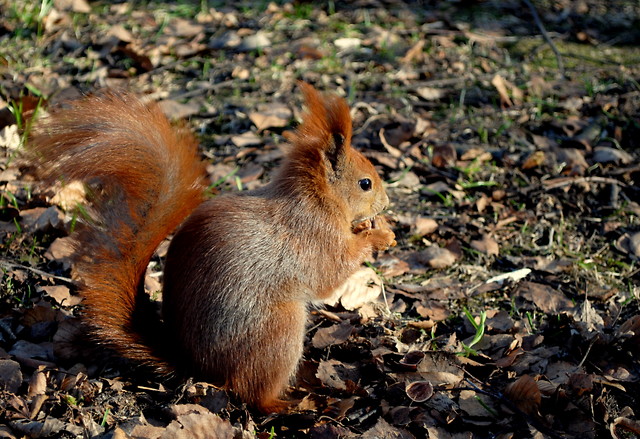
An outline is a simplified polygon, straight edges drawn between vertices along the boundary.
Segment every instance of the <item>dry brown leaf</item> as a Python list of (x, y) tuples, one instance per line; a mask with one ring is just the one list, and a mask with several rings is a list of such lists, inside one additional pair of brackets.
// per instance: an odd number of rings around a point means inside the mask
[(20, 215), (22, 219), (21, 223), (25, 229), (31, 233), (44, 232), (50, 231), (52, 229), (62, 230), (64, 226), (63, 222), (64, 216), (56, 207), (52, 206), (47, 208), (41, 207), (21, 211)]
[(402, 275), (406, 273), (410, 270), (409, 264), (405, 261), (391, 255), (385, 255), (378, 258), (376, 262), (376, 267), (380, 270), (384, 278), (389, 278)]
[(472, 390), (462, 390), (459, 395), (458, 402), (460, 409), (464, 411), (468, 415), (474, 418), (494, 418), (491, 414), (490, 410), (494, 408), (491, 399), (482, 394), (480, 394)]
[(355, 369), (355, 366), (351, 365), (335, 360), (323, 360), (319, 363), (316, 377), (326, 386), (332, 388), (343, 390), (347, 390), (347, 385), (344, 380), (350, 379), (353, 381)]
[(262, 144), (262, 139), (254, 133), (250, 131), (231, 137), (231, 141), (237, 146), (242, 148), (243, 147), (258, 145)]
[(351, 276), (338, 288), (334, 292), (332, 296), (324, 301), (325, 304), (333, 306), (340, 302), (345, 309), (352, 311), (359, 308), (367, 303), (376, 301), (382, 291), (382, 284), (380, 279), (376, 272), (370, 268), (366, 267), (360, 269)]
[(541, 393), (536, 383), (531, 376), (524, 374), (518, 380), (506, 386), (504, 394), (511, 401), (523, 412), (533, 416), (539, 414), (539, 412), (541, 401)]
[(449, 143), (441, 145), (434, 146), (433, 152), (432, 165), (438, 168), (446, 168), (454, 166), (457, 158), (457, 153), (453, 145)]
[(592, 158), (594, 162), (601, 163), (609, 163), (626, 165), (633, 162), (633, 156), (621, 149), (601, 146), (599, 146), (594, 148), (593, 154)]
[(108, 36), (112, 36), (122, 42), (127, 43), (131, 43), (134, 39), (132, 33), (124, 28), (121, 24), (117, 24), (110, 27), (106, 34)]
[(496, 74), (491, 81), (491, 84), (495, 87), (499, 94), (501, 102), (501, 107), (509, 107), (513, 106), (513, 101), (512, 101), (507, 87), (511, 85), (511, 84), (498, 74)]
[(340, 324), (336, 324), (329, 327), (318, 329), (312, 340), (312, 344), (315, 348), (322, 349), (328, 346), (344, 343), (351, 335), (355, 327), (348, 322), (344, 322)]
[(442, 248), (436, 245), (432, 245), (426, 249), (417, 253), (416, 256), (418, 262), (431, 268), (440, 269), (446, 268), (454, 264), (458, 259), (455, 254), (446, 248)]
[(430, 235), (436, 231), (438, 227), (438, 223), (434, 219), (422, 216), (418, 216), (414, 221), (413, 225), (411, 227), (411, 233), (416, 236), (422, 237), (426, 235)]
[(78, 181), (73, 181), (63, 186), (55, 195), (51, 200), (51, 203), (59, 206), (66, 211), (69, 211), (73, 209), (78, 205), (84, 202), (86, 193), (84, 184)]
[(556, 148), (554, 151), (556, 156), (556, 160), (558, 164), (562, 165), (562, 174), (572, 176), (583, 175), (589, 166), (585, 159), (584, 152), (575, 148)]
[(496, 240), (487, 234), (483, 234), (481, 240), (472, 240), (469, 245), (474, 249), (482, 253), (489, 255), (497, 256), (499, 253), (499, 246)]
[(203, 34), (204, 30), (204, 26), (202, 24), (194, 23), (193, 21), (184, 19), (179, 17), (173, 17), (169, 22), (167, 26), (165, 26), (164, 31), (165, 34), (180, 37), (187, 38), (191, 38)]
[(69, 288), (63, 285), (58, 285), (56, 286), (46, 286), (40, 287), (42, 291), (46, 292), (48, 296), (53, 298), (56, 302), (58, 304), (62, 306), (74, 306), (79, 304), (83, 299), (79, 296), (71, 296)]
[(544, 151), (535, 151), (529, 155), (523, 162), (520, 169), (526, 170), (539, 167), (545, 162), (546, 158)]
[(443, 321), (447, 319), (451, 314), (450, 308), (445, 304), (441, 302), (433, 300), (425, 300), (415, 305), (416, 311), (421, 317), (430, 319), (436, 322)]
[(30, 379), (27, 393), (29, 397), (33, 397), (37, 395), (41, 395), (45, 394), (47, 387), (47, 373), (44, 366), (40, 366), (33, 374)]
[(57, 9), (63, 11), (72, 11), (78, 13), (91, 13), (91, 8), (86, 0), (55, 0), (54, 4)]
[[(119, 427), (116, 427), (113, 432), (112, 439), (132, 439), (132, 437)], [(135, 438), (146, 439), (156, 439), (161, 434), (164, 429), (157, 427), (150, 427), (158, 430), (158, 435), (156, 436), (151, 435), (147, 434), (137, 434)], [(139, 426), (136, 426), (132, 431), (132, 433), (136, 431)]]
[(419, 62), (425, 57), (423, 51), (425, 44), (425, 39), (420, 39), (409, 49), (401, 59), (401, 63), (410, 63), (414, 61)]
[(171, 407), (172, 412), (176, 415), (176, 419), (167, 426), (160, 439), (224, 439), (235, 437), (235, 430), (229, 421), (223, 419), (219, 416), (212, 413), (204, 407), (193, 404), (179, 404)]
[(616, 337), (621, 338), (627, 339), (631, 344), (636, 346), (636, 347), (640, 345), (640, 315), (635, 315), (637, 316), (633, 316), (627, 320), (620, 326), (616, 332)]
[(432, 383), (437, 386), (443, 384), (452, 385), (456, 385), (461, 382), (464, 377), (464, 373), (459, 366), (459, 359), (455, 356), (439, 352), (426, 352), (424, 357), (417, 367), (417, 371), (423, 379)]
[(363, 439), (378, 439), (382, 438), (397, 439), (414, 439), (413, 435), (406, 431), (390, 425), (383, 417), (380, 417), (377, 422), (375, 426), (364, 432), (360, 437)]
[(556, 314), (568, 311), (573, 308), (573, 303), (560, 292), (549, 286), (533, 282), (524, 281), (520, 284), (516, 292), (524, 298), (535, 303), (535, 305), (545, 313)]
[(282, 128), (288, 126), (293, 114), (290, 108), (283, 104), (273, 104), (267, 107), (264, 107), (256, 111), (249, 114), (249, 118), (254, 124), (259, 131), (269, 128)]
[(569, 378), (568, 385), (574, 393), (580, 396), (587, 392), (591, 392), (593, 389), (594, 379), (593, 375), (589, 374), (581, 373), (574, 373)]
[(159, 101), (158, 104), (165, 115), (171, 120), (182, 120), (199, 113), (201, 108), (200, 104), (195, 101), (190, 101), (186, 103), (182, 103), (169, 99), (164, 99), (166, 100)]

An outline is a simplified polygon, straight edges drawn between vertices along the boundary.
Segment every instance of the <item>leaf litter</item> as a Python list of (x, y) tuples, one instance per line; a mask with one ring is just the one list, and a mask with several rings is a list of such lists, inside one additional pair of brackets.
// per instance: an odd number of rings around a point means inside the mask
[[(640, 349), (640, 220), (640, 153), (637, 142), (640, 131), (640, 35), (635, 27), (640, 11), (634, 2), (532, 2), (564, 62), (564, 76), (553, 51), (522, 2), (378, 2), (365, 0), (349, 4), (268, 3), (211, 4), (46, 2), (0, 1), (0, 190), (1, 281), (0, 308), (0, 433), (4, 437), (204, 438), (215, 437), (409, 438), (518, 437), (621, 438), (639, 435)], [(293, 408), (282, 415), (263, 416), (245, 407), (231, 395), (208, 384), (164, 382), (140, 372), (83, 340), (68, 236), (83, 213), (75, 207), (85, 197), (82, 186), (44, 188), (33, 183), (18, 154), (36, 113), (102, 87), (127, 88), (158, 102), (171, 119), (187, 119), (200, 138), (214, 192), (245, 190), (265, 184), (286, 147), (286, 131), (294, 127), (301, 107), (295, 81), (304, 80), (348, 98), (354, 121), (353, 144), (372, 160), (387, 183), (398, 246), (377, 258), (351, 278), (322, 309), (312, 309), (303, 363), (289, 393)], [(166, 242), (149, 266), (145, 285), (152, 298), (161, 300), (161, 271)]]

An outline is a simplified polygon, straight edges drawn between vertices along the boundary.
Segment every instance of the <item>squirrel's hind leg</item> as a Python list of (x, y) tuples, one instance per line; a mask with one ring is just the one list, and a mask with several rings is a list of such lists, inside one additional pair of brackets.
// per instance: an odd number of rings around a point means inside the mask
[(265, 317), (262, 328), (252, 328), (250, 338), (251, 351), (246, 352), (247, 357), (232, 373), (229, 381), (230, 387), (241, 399), (254, 406), (264, 413), (281, 412), (291, 404), (281, 398), (286, 388), (294, 378), (302, 355), (307, 316), (307, 310), (305, 304), (300, 302), (288, 302), (283, 304), (274, 305), (270, 310), (270, 315)]

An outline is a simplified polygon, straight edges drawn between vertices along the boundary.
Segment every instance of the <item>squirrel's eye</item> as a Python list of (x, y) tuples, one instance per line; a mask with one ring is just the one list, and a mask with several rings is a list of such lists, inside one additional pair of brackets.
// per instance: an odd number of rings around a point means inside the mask
[(365, 178), (360, 180), (359, 180), (358, 184), (363, 191), (368, 191), (372, 189), (372, 183), (370, 179), (369, 178)]

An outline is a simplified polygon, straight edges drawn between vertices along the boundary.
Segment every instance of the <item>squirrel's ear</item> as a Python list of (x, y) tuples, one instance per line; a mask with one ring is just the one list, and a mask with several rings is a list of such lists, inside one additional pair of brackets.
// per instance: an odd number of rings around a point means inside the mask
[(325, 150), (324, 153), (326, 159), (329, 164), (332, 178), (338, 179), (345, 167), (347, 151), (346, 150), (345, 137), (339, 133), (333, 133)]
[(309, 84), (304, 82), (299, 82), (299, 86), (304, 96), (307, 109), (303, 117), (303, 121), (291, 138), (297, 145), (319, 150), (325, 159), (330, 178), (338, 178), (344, 169), (351, 139), (351, 119), (348, 106), (344, 98), (331, 94), (322, 94)]

